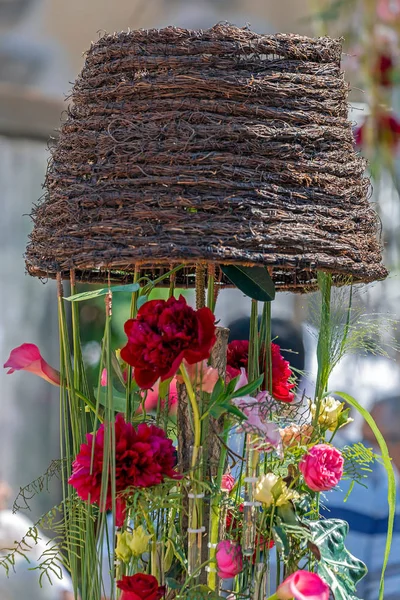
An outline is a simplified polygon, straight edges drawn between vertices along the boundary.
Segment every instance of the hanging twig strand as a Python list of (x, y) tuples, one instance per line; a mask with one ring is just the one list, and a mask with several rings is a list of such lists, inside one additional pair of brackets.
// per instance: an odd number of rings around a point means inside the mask
[(381, 262), (381, 248), (377, 238), (377, 218), (368, 200), (369, 182), (364, 176), (364, 161), (355, 153), (347, 103), (348, 87), (340, 70), (341, 43), (327, 38), (312, 39), (296, 35), (261, 35), (229, 25), (218, 25), (206, 31), (192, 31), (170, 27), (162, 30), (135, 31), (105, 36), (91, 46), (82, 72), (74, 86), (68, 116), (52, 154), (46, 180), (47, 196), (32, 214), (35, 223), (27, 253), (28, 273), (42, 277), (66, 276), (73, 267), (79, 280), (105, 281), (109, 270), (113, 280), (124, 279), (139, 265), (142, 276), (167, 271), (171, 264), (186, 263), (188, 267), (177, 274), (176, 286), (193, 285), (196, 265), (228, 263), (273, 266), (273, 277), (277, 288), (303, 292), (316, 287), (316, 270), (331, 272), (337, 285), (344, 274), (359, 282), (385, 278), (387, 273)]

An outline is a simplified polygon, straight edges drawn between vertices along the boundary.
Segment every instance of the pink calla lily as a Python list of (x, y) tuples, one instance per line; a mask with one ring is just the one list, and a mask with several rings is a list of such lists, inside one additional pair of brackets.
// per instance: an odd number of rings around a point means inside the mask
[(321, 578), (318, 574), (303, 570), (298, 570), (284, 580), (282, 584), (277, 588), (276, 597), (279, 600), (304, 600), (329, 600), (330, 591), (328, 586)]
[(28, 371), (44, 379), (50, 383), (59, 386), (60, 384), (60, 373), (49, 365), (43, 358), (40, 353), (39, 349), (35, 344), (25, 343), (20, 346), (12, 350), (8, 359), (3, 368), (9, 368), (7, 374), (11, 374), (16, 371), (21, 370)]

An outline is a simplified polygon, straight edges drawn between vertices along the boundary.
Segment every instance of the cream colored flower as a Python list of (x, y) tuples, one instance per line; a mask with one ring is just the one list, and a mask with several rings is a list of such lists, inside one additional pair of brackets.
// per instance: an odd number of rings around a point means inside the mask
[[(322, 429), (326, 430), (335, 431), (335, 429), (342, 427), (353, 421), (353, 419), (348, 417), (349, 409), (344, 409), (345, 403), (337, 400), (331, 396), (327, 396), (321, 400), (319, 417), (318, 418), (318, 422)], [(310, 404), (310, 408), (313, 420), (315, 418), (316, 412), (316, 404)]]
[(277, 506), (281, 506), (299, 497), (298, 493), (293, 490), (289, 489), (283, 479), (272, 473), (268, 473), (268, 474), (261, 476), (256, 484), (255, 499), (268, 507), (275, 503)]

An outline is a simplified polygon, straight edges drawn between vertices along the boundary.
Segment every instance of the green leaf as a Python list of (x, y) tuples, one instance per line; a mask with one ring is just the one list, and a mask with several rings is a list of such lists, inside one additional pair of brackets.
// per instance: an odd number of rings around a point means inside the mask
[(256, 391), (260, 386), (262, 383), (264, 379), (264, 374), (262, 374), (259, 378), (233, 392), (233, 393), (230, 397), (230, 399), (239, 398), (250, 395)]
[(320, 553), (320, 560), (318, 564), (318, 572), (330, 587), (335, 600), (356, 600), (356, 587), (358, 583), (367, 572), (367, 568), (363, 562), (352, 555), (345, 547), (344, 541), (349, 529), (347, 522), (339, 519), (328, 519), (317, 521), (309, 521), (307, 524), (311, 531), (313, 544), (317, 547)]
[(111, 288), (103, 288), (72, 295), (72, 296), (63, 298), (68, 301), (76, 302), (94, 299), (98, 297), (104, 296), (110, 292), (115, 293), (125, 292), (126, 293), (132, 293), (137, 291), (141, 288), (138, 283), (133, 283), (131, 284), (124, 285), (109, 287)]
[(379, 600), (384, 600), (384, 578), (385, 572), (388, 562), (391, 547), (396, 506), (396, 482), (393, 468), (386, 442), (374, 420), (367, 410), (360, 405), (353, 397), (346, 393), (342, 392), (334, 392), (334, 394), (339, 396), (358, 411), (370, 427), (374, 434), (379, 445), (383, 462), (388, 478), (388, 505), (389, 509), (388, 518), (388, 527), (383, 564), (382, 569), (380, 583)]
[(227, 413), (232, 414), (236, 416), (242, 420), (247, 418), (242, 411), (241, 411), (234, 405), (228, 402), (224, 402), (220, 404), (214, 404), (209, 410), (210, 415), (217, 419), (221, 416)]
[(221, 270), (226, 276), (238, 289), (251, 298), (258, 301), (265, 302), (274, 300), (275, 296), (275, 286), (273, 281), (266, 268), (258, 266), (247, 267), (236, 265), (220, 265)]
[[(126, 396), (114, 388), (113, 389), (113, 406), (115, 412), (125, 412), (126, 406)], [(95, 394), (99, 399), (99, 403), (103, 406), (107, 406), (108, 402), (107, 391), (107, 387), (103, 385), (102, 387), (95, 389)]]
[(210, 400), (210, 405), (217, 403), (220, 398), (223, 394), (224, 390), (224, 383), (222, 379), (223, 378), (219, 378), (216, 383), (213, 389)]

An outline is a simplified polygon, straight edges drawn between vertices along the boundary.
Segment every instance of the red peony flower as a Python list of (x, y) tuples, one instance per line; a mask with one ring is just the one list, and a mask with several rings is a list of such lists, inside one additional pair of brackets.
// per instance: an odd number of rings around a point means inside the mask
[[(272, 375), (272, 394), (274, 398), (286, 402), (292, 402), (294, 399), (294, 394), (291, 390), (295, 387), (295, 383), (290, 383), (289, 379), (292, 375), (289, 362), (284, 359), (281, 353), (280, 348), (277, 344), (271, 343)], [(235, 340), (228, 344), (227, 355), (227, 379), (229, 380), (240, 374), (240, 368), (244, 367), (247, 372), (248, 364), (248, 353), (249, 341)], [(262, 371), (264, 371), (264, 365), (260, 365)]]
[(234, 340), (228, 344), (227, 351), (227, 366), (226, 370), (228, 378), (230, 380), (240, 375), (240, 369), (244, 367), (247, 372), (248, 364), (249, 342), (245, 340)]
[(388, 54), (380, 54), (377, 59), (374, 75), (379, 84), (384, 87), (391, 87), (393, 84), (392, 75), (394, 66), (392, 57)]
[(175, 375), (183, 359), (190, 364), (194, 364), (209, 358), (210, 351), (215, 342), (215, 318), (212, 312), (207, 308), (202, 308), (197, 311), (188, 306), (184, 297), (180, 296), (178, 300), (172, 297), (167, 300), (155, 300), (145, 303), (139, 310), (136, 318), (128, 320), (125, 324), (125, 332), (128, 338), (127, 344), (121, 351), (121, 358), (135, 368), (135, 380), (141, 389), (148, 389), (152, 387), (159, 377), (163, 381)]
[[(392, 151), (396, 151), (400, 142), (400, 121), (390, 113), (382, 113), (377, 116), (375, 125), (376, 131), (374, 134), (378, 143), (385, 146), (389, 147)], [(365, 129), (369, 124), (366, 120), (354, 130), (355, 142), (357, 146), (362, 146), (365, 141)]]
[[(176, 478), (180, 476), (173, 470), (176, 463), (176, 453), (171, 440), (167, 438), (163, 430), (155, 426), (142, 423), (135, 429), (132, 424), (126, 423), (122, 414), (118, 414), (115, 423), (116, 457), (116, 491), (118, 495), (117, 526), (123, 521), (125, 502), (122, 492), (131, 487), (148, 487), (162, 483), (165, 477)], [(76, 489), (79, 496), (84, 500), (89, 500), (93, 503), (100, 504), (103, 463), (105, 425), (102, 423), (95, 435), (87, 434), (87, 443), (82, 444), (79, 452), (73, 464), (73, 473), (68, 481)], [(109, 481), (105, 509), (109, 511), (112, 507), (111, 481)], [(93, 444), (94, 448), (92, 465), (92, 454)]]
[(132, 576), (123, 576), (122, 579), (117, 582), (117, 586), (122, 592), (120, 600), (160, 600), (165, 593), (165, 586), (159, 586), (157, 579), (154, 576), (141, 573), (139, 573)]

